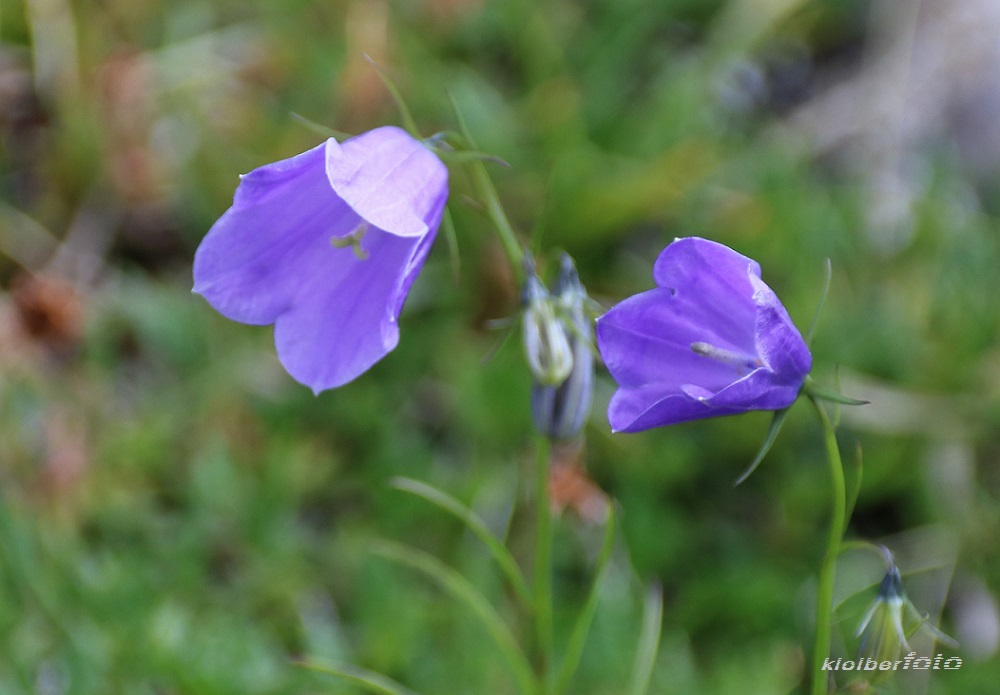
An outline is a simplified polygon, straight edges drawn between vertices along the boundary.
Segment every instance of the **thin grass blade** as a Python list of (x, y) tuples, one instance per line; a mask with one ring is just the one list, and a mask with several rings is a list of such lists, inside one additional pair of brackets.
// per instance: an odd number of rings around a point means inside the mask
[(831, 283), (832, 275), (832, 264), (828, 257), (825, 261), (825, 273), (824, 282), (819, 302), (808, 330), (805, 337), (807, 344), (811, 346), (818, 324), (821, 313), (826, 301)]
[(662, 588), (658, 583), (654, 583), (647, 592), (639, 643), (628, 690), (628, 695), (643, 695), (647, 692), (658, 652), (662, 623), (662, 609), (663, 605)]
[(372, 551), (387, 559), (409, 567), (419, 572), (434, 582), (470, 611), (480, 622), (493, 639), (511, 670), (520, 692), (524, 695), (531, 695), (537, 691), (537, 685), (530, 664), (505, 623), (490, 603), (466, 578), (431, 555), (411, 547), (387, 541), (378, 541)]
[(522, 572), (510, 552), (496, 536), (491, 532), (482, 518), (458, 500), (437, 488), (413, 479), (402, 477), (395, 477), (390, 482), (390, 486), (417, 496), (433, 504), (457, 518), (487, 547), (518, 597), (526, 606), (530, 606), (532, 599)]
[(607, 509), (607, 516), (602, 544), (594, 569), (592, 583), (586, 600), (578, 615), (567, 643), (565, 654), (556, 679), (553, 693), (559, 695), (567, 690), (579, 664), (589, 631), (597, 608), (600, 590), (604, 581), (612, 551), (615, 534), (615, 518), (613, 505), (609, 503)]
[(330, 664), (307, 661), (295, 662), (300, 667), (351, 682), (368, 692), (380, 695), (419, 695), (414, 691), (406, 688), (400, 684), (384, 675), (349, 664), (338, 663)]
[(384, 85), (390, 93), (399, 111), (404, 127), (414, 138), (421, 139), (416, 123), (399, 90), (383, 68), (373, 59), (365, 53), (365, 60), (375, 69)]

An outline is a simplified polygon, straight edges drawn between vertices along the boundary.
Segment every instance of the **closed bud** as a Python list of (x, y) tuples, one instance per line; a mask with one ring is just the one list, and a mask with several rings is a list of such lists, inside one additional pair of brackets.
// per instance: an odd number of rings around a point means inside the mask
[[(569, 357), (567, 370), (554, 379), (556, 372), (554, 368), (541, 375), (531, 366), (536, 378), (532, 388), (532, 414), (536, 428), (550, 438), (560, 440), (570, 439), (580, 431), (590, 411), (593, 391), (593, 376), (592, 329), (585, 310), (587, 297), (571, 258), (564, 254), (561, 259), (560, 273), (554, 287), (554, 294), (550, 294), (532, 271), (526, 285), (527, 313), (531, 313), (532, 305), (547, 307), (535, 315), (541, 316), (550, 311), (544, 318), (551, 319), (549, 347), (558, 345), (558, 350), (550, 350), (549, 366), (554, 367), (557, 357), (561, 369), (563, 356), (560, 352), (564, 346)], [(531, 363), (531, 351), (526, 319), (525, 337)]]
[(905, 593), (901, 575), (888, 549), (882, 546), (889, 567), (879, 587), (877, 595), (857, 631), (856, 636), (862, 636), (859, 658), (866, 657), (877, 664), (886, 661), (894, 662), (904, 650), (910, 651), (908, 639), (919, 630), (926, 630), (940, 643), (955, 647), (957, 643), (928, 622), (927, 617), (920, 614)]
[(526, 282), (524, 294), (526, 305), (523, 318), (524, 345), (529, 366), (537, 382), (547, 385), (558, 385), (568, 377), (573, 367), (573, 353), (564, 323), (558, 315), (558, 306), (541, 281), (532, 274)]

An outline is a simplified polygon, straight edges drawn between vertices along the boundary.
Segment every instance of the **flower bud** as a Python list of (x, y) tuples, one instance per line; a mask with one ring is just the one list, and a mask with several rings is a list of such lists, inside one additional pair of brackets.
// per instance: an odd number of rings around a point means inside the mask
[(857, 631), (856, 636), (863, 636), (858, 657), (872, 657), (879, 662), (896, 660), (903, 650), (910, 651), (908, 637), (922, 629), (930, 633), (937, 641), (950, 646), (958, 646), (953, 640), (928, 622), (927, 617), (920, 614), (905, 593), (901, 575), (888, 550), (883, 548), (890, 566), (880, 585), (877, 595)]
[[(580, 431), (590, 411), (593, 388), (592, 328), (585, 312), (587, 297), (571, 258), (564, 254), (561, 259), (560, 273), (554, 286), (554, 294), (550, 294), (532, 270), (526, 282), (525, 297), (527, 304), (525, 323), (525, 344), (536, 380), (532, 388), (532, 412), (535, 425), (540, 432), (553, 439), (569, 439)], [(538, 369), (537, 364), (546, 364), (547, 370)], [(538, 338), (542, 334), (547, 337), (544, 343)]]
[(565, 325), (558, 315), (558, 306), (539, 278), (532, 273), (526, 281), (523, 295), (526, 306), (523, 317), (524, 344), (529, 366), (537, 382), (546, 385), (558, 385), (568, 377), (573, 367), (573, 355)]

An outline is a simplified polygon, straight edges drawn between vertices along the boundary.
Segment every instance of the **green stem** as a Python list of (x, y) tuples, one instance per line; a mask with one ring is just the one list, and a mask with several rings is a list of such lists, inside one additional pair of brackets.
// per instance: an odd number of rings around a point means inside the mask
[(550, 692), (550, 673), (552, 665), (553, 643), (552, 572), (552, 535), (551, 512), (549, 498), (549, 459), (551, 446), (549, 440), (543, 436), (538, 436), (537, 451), (535, 465), (535, 496), (537, 520), (534, 576), (536, 633), (538, 657), (540, 693), (544, 694)]
[(496, 189), (483, 162), (477, 161), (470, 164), (471, 175), (480, 197), (485, 206), (486, 213), (499, 234), (500, 238), (517, 278), (521, 277), (523, 262), (523, 252), (521, 246), (500, 202)]
[[(469, 162), (469, 170), (475, 187), (486, 210), (487, 215), (497, 230), (519, 285), (522, 279), (524, 254), (520, 244), (500, 202), (496, 189), (482, 159)], [(450, 97), (459, 127), (459, 130), (467, 148), (474, 151), (479, 150), (469, 130), (464, 118), (453, 97)]]
[(825, 445), (832, 485), (832, 515), (828, 540), (819, 578), (817, 593), (816, 632), (812, 663), (812, 695), (826, 695), (828, 691), (827, 673), (822, 667), (830, 652), (833, 594), (836, 565), (845, 526), (846, 506), (846, 495), (844, 471), (833, 426), (822, 404), (814, 397), (810, 396), (823, 428)]

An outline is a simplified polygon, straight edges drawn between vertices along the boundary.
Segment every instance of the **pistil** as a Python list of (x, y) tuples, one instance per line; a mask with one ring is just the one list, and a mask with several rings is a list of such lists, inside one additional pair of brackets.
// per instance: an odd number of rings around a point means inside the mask
[(369, 227), (367, 222), (362, 221), (356, 228), (347, 234), (341, 237), (331, 237), (330, 244), (335, 248), (345, 248), (350, 247), (359, 260), (366, 260), (370, 254), (361, 246), (361, 242)]
[(736, 368), (741, 374), (745, 370), (753, 371), (763, 366), (762, 362), (759, 357), (751, 357), (744, 354), (722, 348), (717, 347), (705, 342), (692, 342), (691, 347), (692, 351), (697, 354)]

